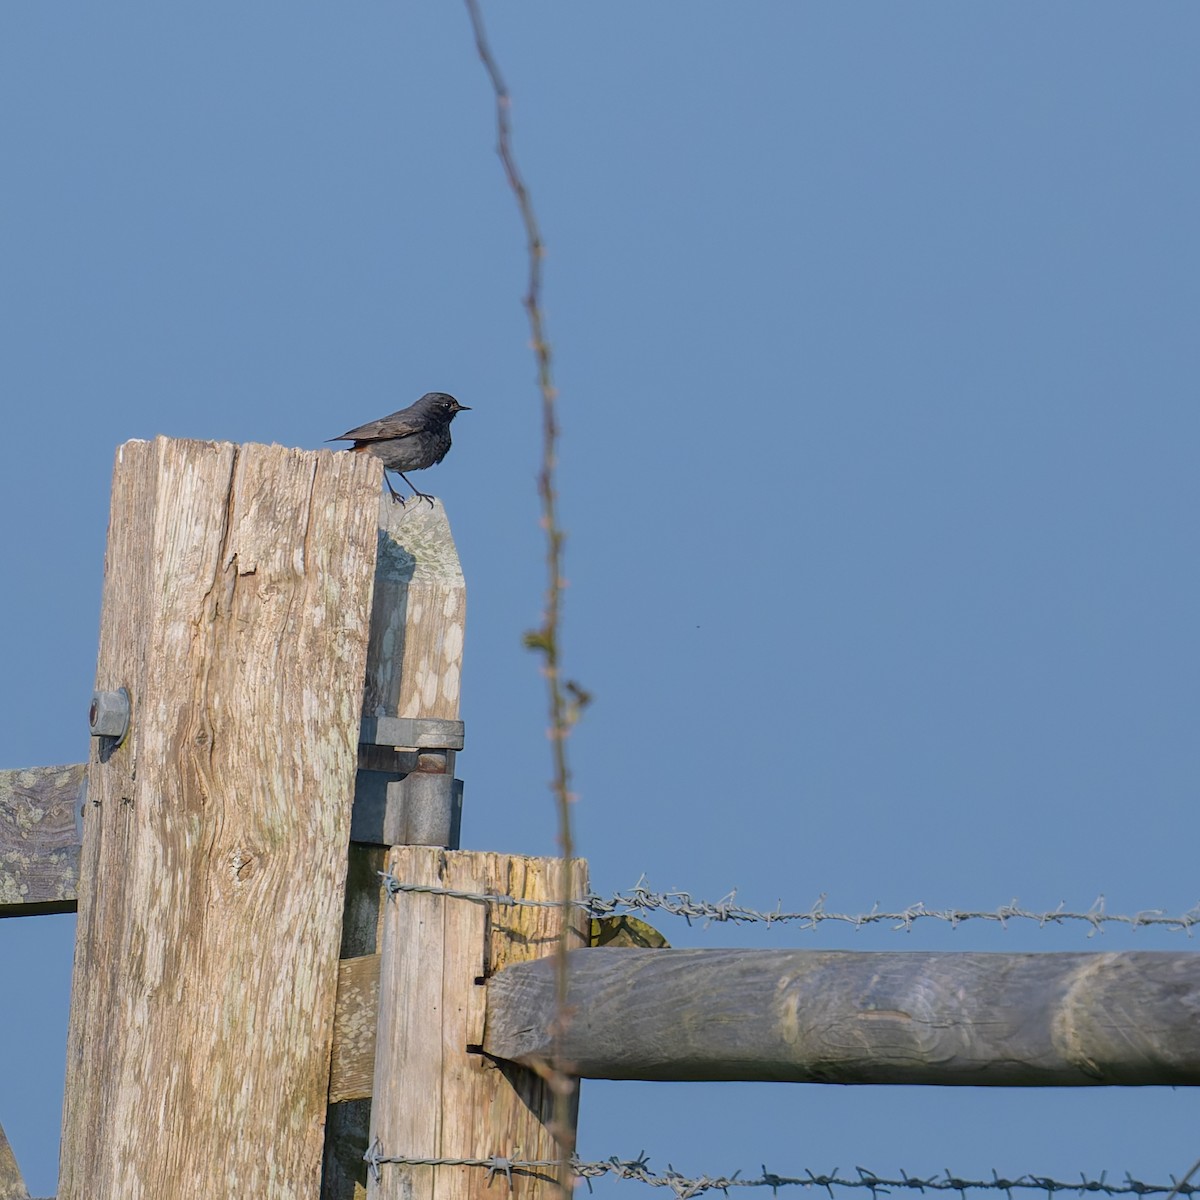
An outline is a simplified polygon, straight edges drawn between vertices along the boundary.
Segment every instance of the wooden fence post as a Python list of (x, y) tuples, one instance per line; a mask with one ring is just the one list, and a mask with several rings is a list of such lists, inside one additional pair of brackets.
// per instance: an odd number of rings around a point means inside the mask
[[(557, 908), (561, 885), (562, 860), (529, 858), (485, 852), (448, 852), (426, 847), (396, 846), (388, 853), (388, 870), (402, 883), (552, 903), (542, 907), (514, 906), (415, 891), (399, 891), (389, 899), (385, 910), (371, 1144), (384, 1157), (481, 1160), (497, 1156), (525, 1161), (553, 1162), (563, 1157), (550, 1128), (556, 1105), (549, 1074), (489, 1059), (480, 1052), (483, 1041), (487, 975), (505, 966), (554, 954), (564, 922), (569, 926), (569, 945), (583, 946), (588, 923), (585, 913)], [(479, 1166), (435, 1165), (383, 1162), (367, 1190), (373, 1200), (484, 1200), (494, 1176)], [(562, 1182), (556, 1168), (517, 1169), (512, 1174), (523, 1198), (552, 1195)], [(587, 893), (586, 869), (578, 861), (571, 872), (577, 897)]]
[[(385, 867), (387, 850), (405, 825), (403, 789), (388, 785), (406, 775), (426, 776), (452, 788), (455, 752), (364, 743), (359, 749), (358, 783), (352, 829), (341, 954), (338, 1013), (326, 1141), (322, 1200), (362, 1200), (366, 1193), (367, 1173), (363, 1156), (369, 1145), (384, 893), (378, 876)], [(378, 512), (378, 552), (363, 700), (364, 724), (390, 718), (458, 721), (459, 691), (465, 631), (466, 589), (449, 523), (441, 502), (397, 504), (382, 495)]]
[[(500, 1154), (532, 1161), (559, 1157), (549, 1126), (556, 1105), (545, 1077), (527, 1068), (496, 1064), (480, 1054), (485, 974), (500, 967), (553, 953), (565, 919), (559, 909), (560, 861), (395, 844), (406, 827), (403, 795), (379, 782), (407, 776), (451, 783), (454, 749), (367, 743), (360, 747), (360, 767), (345, 921), (322, 1199), (332, 1200), (405, 1194), (410, 1184), (422, 1194), (482, 1196), (490, 1176), (481, 1169), (413, 1169), (381, 1163), (379, 1177), (369, 1182), (363, 1156), (374, 1137), (384, 1146), (421, 1145), (426, 1156), (483, 1157)], [(407, 721), (442, 727), (457, 722), (465, 617), (465, 586), (442, 505), (395, 505), (385, 500), (380, 510), (380, 543), (364, 701), (364, 728), (380, 743), (390, 728), (402, 739)], [(386, 900), (377, 872), (384, 867), (403, 880), (551, 902), (548, 907), (509, 907), (404, 891)], [(587, 918), (576, 912), (567, 917), (575, 946), (584, 944)], [(576, 863), (572, 877), (578, 896), (586, 892), (586, 868)], [(533, 1181), (555, 1186), (555, 1171), (542, 1169)]]
[(115, 466), (96, 687), (130, 690), (133, 724), (123, 743), (98, 745), (89, 765), (63, 1127), (59, 1200), (121, 1200), (173, 1196), (317, 1197), (319, 1185), (332, 1017), (376, 543), (380, 465), (368, 456), (162, 439), (122, 445)]

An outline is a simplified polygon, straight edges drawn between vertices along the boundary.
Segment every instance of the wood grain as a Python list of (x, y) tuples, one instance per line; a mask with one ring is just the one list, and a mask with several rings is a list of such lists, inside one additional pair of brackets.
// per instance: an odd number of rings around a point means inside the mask
[[(381, 919), (384, 910), (379, 875), (389, 843), (403, 838), (390, 836), (406, 824), (407, 804), (387, 798), (387, 785), (414, 771), (453, 774), (455, 753), (398, 752), (389, 746), (361, 745), (343, 928), (342, 958), (353, 961), (340, 967), (321, 1200), (363, 1200), (368, 1182), (363, 1157), (369, 1145), (372, 1082), (374, 1071)], [(431, 507), (413, 500), (402, 506), (383, 495), (378, 508), (378, 551), (363, 704), (363, 717), (458, 718), (465, 615), (465, 586), (448, 520), (440, 502)]]
[[(384, 923), (372, 1130), (383, 1154), (410, 1157), (486, 1158), (494, 1154), (536, 1161), (559, 1157), (549, 1126), (555, 1100), (546, 1077), (528, 1069), (496, 1064), (476, 1051), (483, 1035), (485, 975), (500, 967), (553, 954), (562, 922), (560, 908), (508, 907), (430, 894), (400, 892), (389, 900)], [(478, 852), (453, 852), (421, 847), (394, 847), (388, 854), (389, 869), (406, 882), (544, 900), (558, 898), (562, 862)], [(488, 1173), (472, 1167), (426, 1167), (386, 1164), (367, 1190), (370, 1197), (412, 1200), (481, 1200), (488, 1195)], [(525, 1198), (547, 1194), (557, 1186), (552, 1170), (515, 1176), (515, 1192)], [(572, 944), (584, 944), (586, 916), (570, 914)], [(586, 892), (586, 875), (581, 863), (573, 871), (576, 893)]]
[[(594, 948), (571, 953), (564, 1054), (580, 1077), (652, 1080), (758, 1080), (877, 1084), (1054, 1085), (1200, 1085), (1200, 954), (1148, 952), (1007, 954)], [(512, 966), (489, 981), (485, 1051), (506, 1060), (534, 1064), (548, 1057), (556, 1005), (550, 963)]]
[(380, 499), (378, 557), (363, 715), (458, 719), (465, 628), (466, 587), (443, 504), (411, 501), (401, 506), (385, 495)]
[(86, 764), (0, 771), (0, 917), (70, 912), (75, 911), (80, 848), (75, 815), (85, 790)]
[(373, 954), (340, 961), (334, 1022), (329, 1093), (330, 1104), (370, 1098), (372, 1093), (379, 998), (380, 955)]
[(319, 1182), (346, 859), (376, 548), (379, 465), (366, 456), (160, 439), (121, 446), (115, 466), (96, 687), (130, 689), (133, 724), (126, 742), (104, 762), (94, 755), (89, 768), (64, 1114), (60, 1200), (135, 1200), (180, 1195), (315, 1198)]
[[(465, 585), (448, 520), (439, 500), (433, 506), (414, 500), (400, 506), (385, 495), (380, 501), (378, 557), (363, 708), (368, 727), (385, 717), (457, 722), (465, 630)], [(449, 742), (430, 742), (416, 737), (410, 734), (425, 749), (415, 758), (408, 748), (364, 744), (359, 751), (360, 778), (351, 834), (356, 842), (384, 845), (413, 842), (444, 846), (457, 845), (459, 800), (451, 783), (441, 789), (423, 776), (454, 776), (456, 755)], [(389, 787), (405, 779), (411, 776), (403, 787)]]

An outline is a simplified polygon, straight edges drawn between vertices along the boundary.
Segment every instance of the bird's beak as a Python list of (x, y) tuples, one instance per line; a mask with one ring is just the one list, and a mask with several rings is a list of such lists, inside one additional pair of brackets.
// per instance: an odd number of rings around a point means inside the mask
[(463, 411), (471, 411), (470, 406), (465, 406), (455, 400), (455, 405), (454, 412)]

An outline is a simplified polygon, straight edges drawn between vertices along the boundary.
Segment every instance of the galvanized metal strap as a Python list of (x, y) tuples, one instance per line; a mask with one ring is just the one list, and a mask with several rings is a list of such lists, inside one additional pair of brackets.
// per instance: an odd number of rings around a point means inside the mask
[(360, 744), (423, 749), (461, 750), (464, 745), (464, 722), (457, 720), (430, 718), (406, 718), (378, 716), (363, 718), (360, 735)]

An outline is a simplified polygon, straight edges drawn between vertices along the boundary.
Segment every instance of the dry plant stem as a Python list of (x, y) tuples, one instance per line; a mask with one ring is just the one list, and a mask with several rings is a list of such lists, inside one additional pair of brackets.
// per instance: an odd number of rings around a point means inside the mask
[(1177, 1182), (1165, 1200), (1173, 1200), (1181, 1191), (1185, 1187), (1189, 1184), (1192, 1177), (1200, 1168), (1200, 1158), (1191, 1167), (1182, 1179)]
[[(559, 842), (564, 861), (561, 899), (565, 906), (573, 897), (572, 864), (574, 849), (570, 818), (571, 780), (567, 745), (572, 720), (560, 672), (559, 652), (563, 583), (562, 571), (564, 536), (558, 520), (556, 477), (558, 430), (551, 347), (545, 333), (541, 301), (543, 244), (528, 190), (518, 168), (512, 148), (509, 93), (489, 45), (478, 0), (465, 0), (478, 53), (493, 87), (496, 102), (497, 150), (524, 223), (529, 265), (527, 289), (523, 302), (529, 322), (542, 404), (542, 461), (538, 479), (542, 523), (546, 536), (546, 580), (542, 625), (532, 640), (542, 654), (548, 692), (554, 792), (559, 816)], [(573, 1139), (566, 1135), (572, 1124), (569, 1118), (575, 1085), (556, 1052), (553, 1065), (559, 1102), (555, 1123), (565, 1157), (573, 1153)], [(566, 959), (568, 926), (565, 922), (558, 949), (557, 992), (560, 1025), (566, 1018)], [(565, 1192), (570, 1187), (564, 1170), (559, 1178)]]

